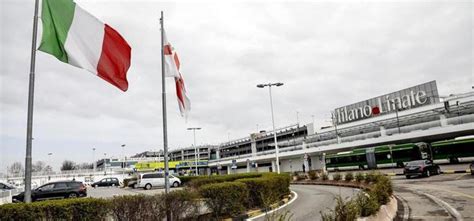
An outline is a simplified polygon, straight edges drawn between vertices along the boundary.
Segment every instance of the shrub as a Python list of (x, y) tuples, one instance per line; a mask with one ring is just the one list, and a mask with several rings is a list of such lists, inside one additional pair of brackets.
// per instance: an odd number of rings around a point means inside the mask
[(298, 175), (296, 178), (297, 181), (304, 180), (306, 180), (306, 175)]
[(342, 175), (338, 173), (337, 173), (333, 175), (333, 180), (336, 181), (340, 181), (342, 179)]
[(367, 174), (366, 173), (365, 180), (367, 183), (375, 182), (377, 177), (376, 173), (375, 172), (371, 172)]
[(344, 180), (349, 182), (353, 180), (354, 178), (354, 176), (352, 172), (349, 172), (345, 174), (344, 179)]
[(358, 214), (358, 210), (356, 205), (354, 201), (350, 201), (344, 202), (344, 201), (341, 196), (337, 196), (336, 199), (336, 205), (335, 209), (327, 213), (324, 213), (320, 212), (323, 221), (349, 221), (356, 220)]
[(197, 193), (192, 192), (183, 190), (175, 190), (177, 191), (172, 191), (167, 194), (163, 193), (157, 198), (162, 199), (162, 210), (167, 211), (172, 215), (171, 220), (180, 220), (187, 217), (197, 217), (199, 214), (199, 205), (200, 207), (199, 201), (197, 201), (198, 197), (199, 197)]
[(390, 199), (390, 197), (393, 193), (393, 191), (391, 183), (389, 178), (382, 175), (379, 175), (375, 177), (375, 184), (374, 184), (369, 192), (372, 196), (376, 198), (377, 202), (381, 205), (383, 205), (387, 203)]
[(323, 173), (322, 177), (322, 181), (323, 179), (324, 181), (329, 179), (328, 175), (325, 173)]
[(162, 220), (166, 215), (165, 211), (162, 210), (162, 201), (160, 195), (151, 196), (145, 195), (127, 195), (123, 196), (119, 196), (115, 197), (111, 200), (111, 209), (113, 218), (118, 221), (137, 220)]
[(246, 185), (249, 191), (249, 195), (248, 208), (260, 207), (267, 208), (272, 204), (279, 201), (283, 196), (289, 194), (290, 190), (289, 191), (290, 176), (281, 174), (283, 175), (266, 175), (260, 178), (250, 178), (240, 179), (236, 181), (241, 182)]
[(232, 174), (228, 175), (208, 176), (203, 176), (199, 178), (195, 179), (191, 179), (188, 184), (189, 187), (196, 189), (204, 185), (215, 183), (229, 182), (234, 181), (238, 179), (249, 178), (254, 178), (263, 176), (263, 174), (261, 173), (245, 173), (243, 174)]
[(359, 211), (360, 216), (364, 217), (369, 216), (374, 214), (378, 211), (379, 205), (375, 197), (371, 196), (368, 194), (364, 192), (359, 192), (359, 193), (355, 199), (355, 202), (358, 208), (358, 213)]
[(310, 180), (315, 180), (319, 178), (317, 171), (311, 170), (313, 171), (309, 171), (308, 174)]
[(68, 199), (49, 201), (35, 202), (27, 204), (26, 203), (10, 204), (0, 205), (0, 214), (1, 220), (94, 220), (104, 220), (108, 212), (109, 202), (103, 199), (85, 198), (79, 198), (77, 199)]
[(204, 178), (208, 178), (208, 176), (178, 176), (179, 180), (180, 178), (181, 184), (182, 185), (186, 185), (193, 180), (198, 179)]
[(201, 195), (205, 198), (205, 202), (207, 206), (212, 212), (216, 219), (218, 219), (224, 215), (236, 216), (243, 212), (245, 208), (246, 201), (248, 197), (248, 190), (245, 184), (241, 182), (225, 182), (219, 183), (209, 184), (202, 186), (199, 191)]
[(355, 180), (360, 183), (361, 182), (363, 181), (365, 177), (364, 176), (361, 172), (357, 172), (355, 176)]

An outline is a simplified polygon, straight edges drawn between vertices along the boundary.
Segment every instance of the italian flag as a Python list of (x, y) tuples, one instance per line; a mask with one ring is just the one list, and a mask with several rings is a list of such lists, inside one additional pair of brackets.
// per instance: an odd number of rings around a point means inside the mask
[(102, 22), (77, 5), (71, 0), (43, 0), (41, 17), (43, 26), (42, 38), (39, 50), (51, 54), (61, 61), (86, 70), (100, 77), (123, 91), (128, 90), (128, 83), (126, 75), (130, 65), (131, 53), (131, 48), (119, 33), (108, 25)]

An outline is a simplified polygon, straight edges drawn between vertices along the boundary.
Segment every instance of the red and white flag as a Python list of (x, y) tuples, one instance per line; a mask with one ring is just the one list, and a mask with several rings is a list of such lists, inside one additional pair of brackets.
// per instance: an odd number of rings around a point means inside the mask
[(165, 75), (168, 77), (174, 77), (175, 81), (177, 98), (180, 111), (182, 116), (186, 118), (191, 108), (190, 100), (187, 96), (184, 80), (180, 72), (180, 62), (177, 53), (167, 39), (166, 32), (163, 33), (164, 39), (164, 49), (165, 71)]

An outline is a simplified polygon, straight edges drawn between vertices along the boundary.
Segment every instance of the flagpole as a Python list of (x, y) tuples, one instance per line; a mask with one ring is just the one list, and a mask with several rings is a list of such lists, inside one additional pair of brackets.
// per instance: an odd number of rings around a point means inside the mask
[(39, 0), (35, 0), (35, 6), (34, 17), (32, 38), (31, 57), (30, 65), (29, 86), (28, 100), (27, 121), (26, 151), (25, 164), (25, 188), (24, 201), (28, 203), (31, 202), (31, 189), (32, 167), (32, 132), (33, 116), (34, 94), (35, 72), (36, 49), (37, 33), (38, 20), (38, 16)]
[(161, 17), (160, 21), (161, 25), (161, 52), (162, 74), (162, 98), (163, 120), (163, 145), (164, 149), (165, 179), (165, 193), (169, 193), (169, 175), (168, 154), (168, 149), (167, 128), (167, 114), (166, 101), (165, 74), (164, 53), (164, 22), (163, 11), (161, 11)]

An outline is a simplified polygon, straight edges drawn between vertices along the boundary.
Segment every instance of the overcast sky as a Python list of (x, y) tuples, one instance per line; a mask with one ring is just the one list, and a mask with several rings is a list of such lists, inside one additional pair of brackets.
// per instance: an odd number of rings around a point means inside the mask
[[(80, 162), (92, 161), (93, 155), (92, 147), (96, 148), (96, 158), (121, 155), (121, 144), (126, 144), (125, 153), (129, 154), (162, 148), (161, 80), (159, 14), (163, 10), (168, 38), (180, 55), (182, 73), (186, 82), (192, 105), (191, 113), (187, 123), (180, 117), (172, 79), (167, 80), (168, 127), (170, 149), (189, 146), (193, 143), (192, 133), (186, 127), (203, 127), (196, 134), (198, 143), (218, 144), (227, 140), (241, 138), (258, 129), (271, 129), (271, 121), (268, 91), (256, 87), (257, 83), (284, 82), (285, 86), (273, 89), (276, 127), (295, 124), (298, 110), (300, 123), (310, 123), (312, 114), (318, 126), (327, 125), (331, 109), (436, 79), (440, 95), (473, 91), (473, 6), (471, 1), (457, 2), (406, 1), (402, 2), (307, 2), (219, 1), (208, 1), (197, 3), (193, 1), (152, 1), (76, 0), (77, 4), (120, 32), (132, 47), (132, 62), (128, 74), (129, 90), (125, 93), (86, 71), (60, 62), (53, 56), (37, 51), (33, 141), (33, 161), (43, 160), (57, 168), (64, 159)], [(14, 161), (24, 162), (25, 152), (28, 81), (34, 0), (1, 0), (0, 126), (0, 172)]]

